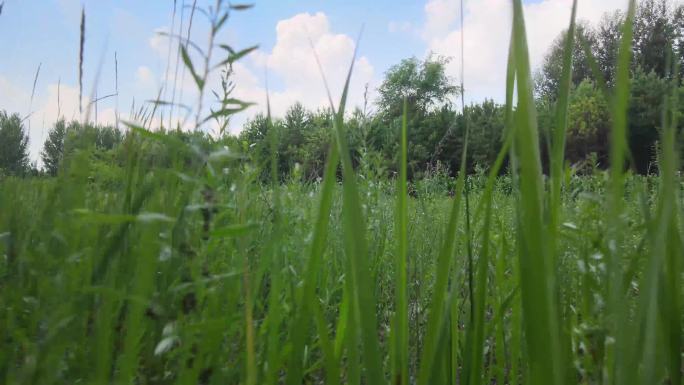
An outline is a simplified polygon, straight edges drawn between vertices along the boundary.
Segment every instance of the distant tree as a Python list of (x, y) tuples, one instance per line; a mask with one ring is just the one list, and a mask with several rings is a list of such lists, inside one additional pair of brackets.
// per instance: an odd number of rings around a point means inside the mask
[(0, 174), (18, 176), (23, 176), (29, 171), (30, 167), (28, 149), (28, 136), (25, 131), (21, 118), (17, 114), (9, 115), (4, 111), (0, 111)]
[[(672, 6), (672, 2), (665, 0), (642, 0), (638, 2), (634, 22), (634, 35), (632, 43), (633, 58), (632, 63), (632, 74), (639, 68), (648, 73), (652, 71), (660, 77), (665, 77), (668, 72), (667, 58), (672, 48), (681, 68), (684, 63), (684, 5)], [(621, 33), (625, 15), (620, 10), (613, 13), (605, 15), (595, 29), (597, 62), (609, 86), (613, 83), (618, 50), (621, 38)]]
[(603, 166), (607, 166), (608, 144), (608, 135), (610, 128), (610, 123), (608, 105), (603, 94), (591, 80), (584, 80), (572, 91), (568, 111), (568, 121), (566, 149), (566, 158), (573, 163), (585, 160), (589, 157), (595, 157)]
[[(535, 79), (535, 88), (538, 95), (554, 101), (557, 97), (563, 69), (563, 53), (565, 49), (565, 43), (567, 36), (567, 31), (563, 31), (555, 40), (549, 49), (545, 57), (540, 70)], [(595, 47), (597, 43), (596, 35), (588, 24), (579, 24), (576, 29), (573, 50), (572, 84), (577, 85), (582, 82), (585, 78), (593, 78), (590, 66), (589, 66), (584, 47), (585, 41), (591, 47)]]
[[(100, 150), (111, 150), (123, 141), (123, 135), (117, 128), (110, 126), (106, 126), (94, 125), (89, 123), (83, 124), (76, 121), (71, 121), (66, 128), (65, 143), (65, 153), (75, 149), (81, 149), (92, 148)], [(170, 134), (175, 131), (169, 131)]]
[(297, 102), (286, 111), (278, 139), (278, 152), (280, 163), (281, 172), (287, 175), (296, 164), (302, 164), (304, 160), (303, 146), (305, 141), (305, 133), (310, 130), (309, 123), (310, 114), (301, 103)]
[[(430, 168), (430, 166), (441, 160), (440, 155), (445, 158), (449, 158), (452, 154), (439, 151), (439, 146), (442, 139), (453, 126), (453, 117), (450, 106), (443, 106), (438, 109), (433, 110), (424, 114), (413, 112), (409, 115), (408, 127), (410, 140), (408, 150), (409, 174), (412, 176), (422, 176), (424, 171)], [(399, 143), (397, 134), (401, 126), (401, 119), (395, 119), (392, 122), (391, 138), (390, 136), (392, 146), (388, 148), (388, 158), (394, 160), (394, 164), (398, 163), (397, 155), (399, 147)], [(443, 119), (447, 117), (448, 120)]]
[(402, 60), (399, 64), (392, 67), (386, 72), (384, 80), (378, 89), (380, 95), (377, 102), (380, 112), (385, 115), (391, 117), (401, 116), (403, 108), (403, 100), (407, 97), (410, 110), (420, 113), (425, 113), (432, 108), (448, 102), (451, 97), (459, 94), (459, 89), (446, 74), (446, 66), (450, 60), (441, 56), (431, 56), (422, 61), (414, 57)]
[[(676, 58), (680, 63), (684, 63), (684, 4), (680, 4), (674, 11), (674, 24), (676, 40), (674, 45), (674, 49)], [(679, 79), (684, 79), (684, 66), (680, 65)]]
[[(669, 0), (641, 0), (638, 4), (634, 22), (634, 37), (632, 43), (633, 58), (631, 71), (633, 75), (639, 67), (647, 73), (653, 70), (659, 77), (665, 77), (668, 71), (667, 58), (672, 49), (680, 68), (684, 68), (684, 4), (673, 8)], [(573, 70), (572, 83), (576, 86), (585, 79), (597, 80), (588, 64), (582, 41), (586, 41), (608, 86), (613, 86), (615, 69), (625, 15), (620, 10), (605, 15), (595, 27), (581, 22), (578, 26), (573, 53)], [(536, 89), (539, 96), (553, 99), (557, 96), (562, 67), (562, 57), (566, 32), (562, 32), (551, 46), (536, 77)]]
[(270, 167), (271, 155), (269, 137), (271, 128), (273, 130), (273, 125), (269, 126), (267, 117), (261, 113), (259, 113), (244, 124), (243, 129), (239, 136), (239, 140), (243, 142), (248, 149), (249, 154), (252, 160), (262, 171), (262, 178), (266, 180), (270, 179)]
[(615, 73), (615, 66), (617, 62), (618, 51), (622, 34), (622, 25), (624, 20), (624, 16), (620, 11), (616, 11), (611, 14), (605, 14), (602, 18), (595, 30), (596, 42), (595, 48), (597, 64), (607, 84), (612, 86)]
[(251, 119), (247, 120), (243, 127), (243, 129), (240, 133), (241, 140), (246, 141), (249, 147), (254, 147), (259, 143), (267, 138), (268, 132), (268, 127), (267, 118), (261, 113), (259, 113)]
[(123, 139), (123, 133), (114, 126), (90, 126), (90, 129), (95, 129), (95, 145), (98, 149), (109, 150), (113, 149), (121, 143)]
[(468, 111), (468, 118), (470, 122), (469, 149), (470, 157), (469, 155), (471, 169), (478, 165), (486, 169), (494, 162), (501, 146), (504, 127), (504, 107), (495, 103), (491, 100), (486, 100), (481, 103), (471, 105), (467, 107)]
[(46, 173), (54, 177), (57, 173), (64, 154), (64, 144), (66, 133), (66, 124), (64, 120), (58, 120), (48, 133), (48, 137), (45, 142), (41, 154), (44, 169)]
[(629, 128), (628, 135), (629, 146), (635, 167), (639, 173), (646, 173), (650, 171), (651, 163), (655, 156), (655, 147), (662, 125), (663, 102), (664, 98), (670, 91), (670, 85), (668, 81), (662, 78), (653, 70), (647, 73), (639, 68), (632, 79), (628, 120)]
[[(333, 115), (330, 109), (320, 109), (308, 114), (308, 128), (304, 133), (304, 141), (302, 150), (303, 156), (303, 172), (306, 179), (311, 181), (323, 177), (324, 170), (331, 143), (333, 139), (332, 134), (332, 129)], [(353, 148), (357, 148), (351, 141), (349, 145)], [(348, 129), (347, 131), (350, 135), (353, 130)]]
[(390, 163), (389, 167), (394, 168), (395, 164), (394, 159), (397, 153), (398, 135), (402, 120), (404, 99), (408, 102), (408, 123), (411, 142), (408, 149), (410, 176), (419, 176), (432, 164), (441, 160), (438, 156), (454, 155), (443, 151), (445, 142), (449, 140), (448, 134), (454, 134), (453, 119), (454, 115), (450, 103), (453, 98), (460, 94), (460, 89), (447, 74), (446, 69), (449, 59), (441, 56), (430, 56), (423, 61), (414, 57), (405, 59), (387, 71), (384, 80), (378, 89), (379, 95), (377, 102), (378, 114), (371, 124), (368, 141)]
[(449, 105), (445, 105), (428, 113), (425, 117), (412, 119), (409, 127), (410, 139), (417, 138), (415, 145), (411, 141), (409, 145), (409, 171), (413, 177), (421, 178), (426, 171), (434, 169), (438, 163), (442, 166), (446, 166), (452, 172), (458, 169), (460, 162), (460, 155), (463, 149), (465, 128), (462, 114), (460, 114)]
[(676, 45), (681, 36), (677, 36), (677, 32), (675, 16), (677, 16), (668, 0), (642, 0), (639, 4), (634, 22), (634, 36), (633, 45), (634, 59), (633, 64), (634, 70), (638, 67), (648, 73), (652, 71), (660, 77), (666, 76), (668, 67), (667, 58), (671, 49)]
[(94, 156), (103, 155), (107, 152), (116, 150), (123, 141), (124, 137), (122, 132), (114, 127), (110, 126), (103, 126), (88, 124), (83, 124), (77, 121), (72, 121), (67, 123), (63, 120), (58, 120), (48, 133), (48, 137), (44, 143), (41, 155), (44, 171), (49, 175), (56, 175), (62, 161), (75, 151), (80, 150), (86, 150), (91, 151)]

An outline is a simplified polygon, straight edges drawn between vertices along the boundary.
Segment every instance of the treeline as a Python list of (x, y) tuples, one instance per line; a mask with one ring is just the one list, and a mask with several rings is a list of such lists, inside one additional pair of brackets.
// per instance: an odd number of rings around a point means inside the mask
[[(629, 113), (628, 117), (629, 145), (632, 166), (637, 172), (644, 173), (654, 171), (658, 137), (664, 110), (663, 102), (666, 95), (671, 95), (674, 87), (679, 89), (680, 100), (684, 100), (684, 91), (681, 81), (684, 77), (684, 5), (673, 6), (668, 0), (641, 0), (638, 5), (634, 21), (634, 36), (631, 46), (632, 51)], [(573, 90), (570, 99), (567, 158), (574, 162), (584, 159), (591, 154), (603, 165), (607, 165), (608, 133), (611, 126), (609, 108), (612, 87), (615, 83), (616, 64), (625, 14), (618, 11), (611, 14), (605, 15), (597, 25), (582, 23), (577, 27), (573, 50), (573, 68), (571, 79)], [(562, 55), (566, 33), (562, 33), (555, 41), (546, 56), (542, 67), (536, 77), (536, 89), (541, 122), (540, 128), (547, 130), (551, 127), (562, 70)], [(684, 111), (680, 102), (679, 111)]]
[(45, 175), (52, 176), (56, 175), (64, 159), (78, 150), (89, 150), (94, 159), (98, 159), (107, 164), (111, 164), (124, 138), (124, 134), (114, 127), (79, 123), (75, 121), (69, 123), (60, 119), (49, 131), (41, 152), (42, 168), (38, 168), (36, 162), (31, 162), (28, 150), (28, 136), (22, 120), (18, 114), (10, 115), (4, 111), (0, 111), (0, 176), (30, 176)]
[[(424, 60), (409, 58), (390, 68), (378, 90), (378, 98), (353, 111), (345, 122), (353, 163), (366, 175), (374, 177), (392, 176), (397, 169), (398, 135), (406, 100), (409, 132), (409, 177), (416, 179), (438, 172), (454, 172), (463, 152), (466, 126), (469, 130), (467, 162), (468, 170), (487, 169), (493, 162), (501, 145), (505, 127), (503, 106), (491, 100), (467, 105), (464, 112), (455, 106), (462, 89), (445, 73), (449, 58), (431, 56)], [(657, 143), (663, 112), (664, 97), (676, 87), (684, 99), (684, 4), (673, 8), (667, 0), (645, 0), (640, 2), (636, 16), (630, 86), (629, 129), (628, 137), (632, 169), (640, 173), (657, 172)], [(616, 12), (605, 16), (596, 26), (580, 22), (573, 50), (574, 63), (569, 106), (566, 156), (568, 163), (581, 170), (608, 167), (608, 140), (611, 121), (609, 104), (615, 77), (615, 66), (624, 13)], [(173, 140), (192, 144), (196, 147), (228, 146), (246, 155), (264, 170), (264, 177), (268, 177), (272, 140), (281, 180), (294, 177), (310, 181), (321, 177), (329, 147), (332, 142), (332, 113), (329, 109), (309, 110), (298, 103), (289, 108), (284, 117), (270, 120), (261, 114), (248, 121), (237, 136), (225, 135), (219, 138), (196, 132), (159, 131)], [(27, 137), (20, 117), (2, 112), (0, 116), (0, 175), (55, 175), (63, 159), (78, 149), (89, 149), (94, 162), (102, 162), (104, 174), (108, 165), (123, 161), (126, 141), (136, 138), (114, 128), (60, 121), (51, 128), (41, 153), (42, 171), (29, 162)], [(564, 32), (555, 40), (535, 78), (536, 101), (542, 145), (548, 142), (548, 134), (555, 126), (556, 97), (559, 88), (564, 40)], [(150, 144), (147, 154), (148, 160), (164, 166), (170, 158), (164, 146)], [(684, 104), (679, 103), (680, 116), (684, 111)], [(684, 119), (679, 119), (679, 126), (684, 128)]]
[(0, 110), (0, 177), (7, 176), (23, 177), (30, 176), (55, 176), (63, 169), (68, 169), (69, 162), (89, 162), (92, 177), (102, 183), (119, 185), (123, 183), (124, 167), (129, 161), (130, 150), (133, 145), (143, 149), (140, 161), (153, 167), (183, 169), (188, 163), (201, 161), (199, 154), (208, 154), (219, 146), (237, 147), (237, 138), (227, 136), (216, 140), (204, 132), (190, 132), (179, 130), (161, 130), (152, 132), (141, 129), (132, 129), (121, 130), (111, 126), (60, 120), (48, 131), (46, 139), (40, 152), (42, 167), (38, 168), (36, 163), (29, 160), (27, 130), (18, 114), (11, 115)]

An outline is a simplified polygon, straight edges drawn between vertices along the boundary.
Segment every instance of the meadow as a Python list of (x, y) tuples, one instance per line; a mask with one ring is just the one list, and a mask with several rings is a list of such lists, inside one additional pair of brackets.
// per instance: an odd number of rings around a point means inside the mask
[[(5, 384), (533, 384), (682, 384), (682, 268), (684, 220), (678, 146), (678, 91), (665, 95), (657, 158), (658, 172), (643, 176), (630, 169), (627, 141), (630, 57), (636, 3), (632, 1), (623, 26), (614, 87), (602, 85), (611, 110), (609, 168), (580, 173), (564, 161), (575, 20), (575, 6), (562, 58), (564, 64), (554, 128), (547, 144), (548, 172), (542, 173), (542, 154), (521, 0), (515, 0), (509, 55), (503, 141), (490, 168), (467, 172), (468, 128), (455, 178), (438, 173), (409, 181), (408, 173), (411, 132), (405, 101), (398, 137), (396, 175), (378, 179), (369, 167), (354, 167), (344, 123), (347, 86), (337, 100), (331, 99), (333, 144), (329, 147), (321, 180), (278, 179), (275, 135), (268, 137), (267, 160), (258, 162), (243, 148), (221, 142), (196, 144), (130, 121), (120, 154), (122, 167), (103, 170), (88, 151), (75, 151), (64, 159), (55, 178), (5, 177), (0, 183), (0, 377)], [(229, 99), (206, 120), (228, 116), (248, 105)], [(201, 90), (206, 79), (183, 50), (182, 58)], [(238, 60), (245, 53), (231, 51), (226, 62)], [(217, 30), (225, 22), (218, 13), (211, 30)]]

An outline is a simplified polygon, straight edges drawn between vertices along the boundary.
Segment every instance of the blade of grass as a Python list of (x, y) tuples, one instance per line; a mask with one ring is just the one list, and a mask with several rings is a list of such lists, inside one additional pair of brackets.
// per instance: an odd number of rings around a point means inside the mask
[[(678, 227), (678, 215), (682, 215), (680, 203), (681, 195), (678, 188), (680, 179), (676, 174), (676, 170), (680, 170), (680, 162), (677, 155), (681, 149), (677, 145), (677, 130), (679, 119), (677, 112), (677, 107), (680, 103), (678, 85), (680, 81), (679, 76), (675, 75), (671, 85), (672, 89), (671, 95), (668, 101), (666, 113), (667, 118), (665, 124), (666, 129), (663, 133), (663, 157), (669, 159), (665, 171), (661, 176), (661, 183), (667, 184), (666, 190), (668, 196), (663, 198), (672, 200), (672, 213), (667, 242), (667, 248), (665, 274), (665, 287), (662, 291), (666, 295), (661, 303), (665, 304), (663, 317), (667, 326), (666, 339), (669, 343), (668, 359), (670, 382), (676, 384), (682, 384), (682, 374), (681, 370), (682, 360), (681, 352), (682, 346), (682, 322), (680, 317), (682, 309), (681, 277), (682, 265), (681, 257), (682, 253), (682, 244)], [(675, 64), (672, 73), (679, 74), (679, 66)]]
[(280, 184), (278, 179), (277, 133), (271, 119), (270, 99), (267, 91), (266, 103), (267, 107), (267, 124), (270, 144), (271, 162), (271, 183), (273, 206), (273, 230), (268, 248), (271, 261), (270, 271), (271, 285), (269, 293), (268, 334), (267, 356), (268, 364), (265, 381), (266, 384), (276, 384), (279, 368), (278, 361), (279, 361), (281, 314), (280, 306), (281, 302), (281, 288), (282, 284), (280, 242), (282, 234)]
[[(376, 303), (368, 262), (368, 250), (359, 191), (356, 182), (344, 125), (344, 115), (350, 83), (359, 44), (358, 38), (354, 51), (337, 111), (335, 110), (320, 61), (314, 49), (314, 54), (327, 91), (332, 110), (334, 114), (333, 125), (335, 140), (342, 164), (343, 180), (343, 228), (345, 249), (348, 260), (348, 275), (346, 279), (350, 280), (351, 286), (349, 293), (352, 299), (349, 311), (355, 327), (348, 328), (349, 335), (348, 342), (348, 354), (356, 356), (356, 329), (360, 330), (363, 358), (368, 383), (380, 384), (384, 382), (377, 332)], [(355, 365), (355, 359), (351, 356), (349, 365)]]
[[(564, 171), (566, 134), (568, 123), (568, 115), (570, 91), (572, 85), (573, 63), (572, 53), (575, 45), (577, 0), (573, 0), (570, 23), (565, 40), (565, 45), (563, 55), (563, 63), (560, 87), (556, 109), (556, 122), (551, 145), (551, 180), (549, 214), (551, 233), (550, 241), (551, 245), (551, 256), (553, 260), (552, 268), (557, 274), (561, 274), (561, 265), (559, 259), (560, 252), (558, 248), (560, 235), (561, 212), (563, 207), (562, 194)], [(559, 319), (562, 349), (561, 353), (566, 356), (561, 359), (566, 363), (570, 361), (570, 326), (563, 327), (563, 321)], [(553, 288), (556, 300), (559, 304), (559, 310), (562, 306), (560, 289), (555, 282)], [(564, 369), (569, 370), (570, 366), (566, 364)], [(571, 374), (567, 373), (569, 380)]]
[(551, 192), (550, 196), (551, 200), (551, 224), (554, 235), (554, 239), (558, 237), (561, 207), (562, 207), (561, 192), (563, 177), (563, 167), (565, 159), (565, 152), (566, 132), (568, 124), (568, 117), (569, 99), (572, 77), (572, 72), (573, 62), (572, 53), (575, 41), (577, 0), (573, 0), (570, 23), (565, 40), (563, 56), (563, 67), (557, 104), (556, 109), (556, 122), (553, 134), (551, 162)]
[(607, 200), (607, 220), (608, 280), (607, 327), (615, 337), (613, 367), (608, 371), (614, 384), (630, 384), (635, 382), (633, 355), (630, 345), (631, 339), (629, 322), (625, 322), (628, 310), (625, 301), (625, 294), (623, 288), (623, 276), (621, 260), (621, 252), (623, 223), (622, 219), (624, 187), (625, 178), (624, 173), (624, 166), (627, 148), (627, 118), (630, 88), (630, 65), (632, 54), (633, 23), (636, 4), (635, 0), (630, 0), (627, 14), (623, 25), (616, 72), (616, 80), (612, 103), (612, 129), (610, 135), (610, 176)]
[(461, 198), (464, 192), (468, 143), (468, 132), (466, 128), (464, 146), (461, 156), (460, 170), (456, 185), (455, 194), (444, 238), (435, 267), (436, 271), (436, 278), (432, 294), (423, 348), (421, 355), (418, 374), (418, 384), (423, 385), (429, 384), (432, 377), (440, 368), (434, 364), (439, 346), (446, 311), (445, 306), (446, 293), (448, 292), (448, 279), (450, 271), (452, 257), (454, 253), (456, 234), (460, 208)]
[[(288, 370), (285, 383), (296, 385), (301, 383), (303, 374), (302, 359), (306, 337), (310, 320), (309, 316), (312, 307), (317, 301), (315, 297), (317, 282), (325, 247), (330, 219), (330, 213), (333, 202), (333, 195), (336, 179), (336, 173), (339, 163), (339, 155), (337, 146), (331, 145), (325, 171), (318, 212), (314, 229), (312, 242), (307, 263), (304, 274), (303, 285), (297, 300), (298, 307), (295, 319), (291, 326), (290, 336), (292, 343), (292, 351), (288, 365)], [(319, 327), (319, 335), (323, 332)], [(328, 378), (329, 383), (334, 379)]]
[(385, 382), (381, 363), (377, 332), (376, 305), (374, 293), (368, 262), (368, 251), (365, 233), (365, 222), (363, 218), (359, 192), (356, 182), (343, 121), (349, 86), (358, 47), (358, 41), (356, 47), (349, 70), (338, 109), (334, 121), (336, 140), (342, 162), (343, 180), (343, 203), (344, 207), (343, 218), (345, 246), (350, 263), (350, 277), (352, 281), (354, 291), (353, 312), (357, 317), (357, 326), (360, 331), (360, 338), (362, 342), (363, 360), (366, 371), (367, 382), (373, 384), (381, 384)]
[(396, 219), (397, 249), (395, 259), (395, 315), (392, 336), (395, 350), (392, 374), (392, 383), (398, 385), (405, 385), (409, 383), (408, 373), (409, 357), (408, 293), (407, 263), (408, 253), (408, 235), (407, 231), (408, 223), (408, 216), (407, 165), (407, 126), (408, 100), (404, 98), (401, 130), (400, 137), (400, 173), (397, 183), (397, 200)]
[(518, 102), (518, 107), (515, 113), (516, 130), (514, 141), (514, 148), (519, 165), (519, 184), (518, 229), (520, 246), (519, 255), (522, 303), (525, 335), (529, 361), (529, 383), (533, 385), (564, 384), (566, 372), (562, 349), (558, 307), (555, 291), (555, 271), (553, 267), (544, 219), (544, 190), (542, 179), (536, 111), (533, 98), (532, 82), (522, 3), (520, 0), (514, 0), (513, 19)]
[[(681, 338), (679, 301), (680, 286), (676, 286), (679, 274), (678, 258), (671, 259), (672, 252), (679, 248), (678, 239), (672, 235), (676, 234), (677, 192), (677, 153), (675, 148), (677, 119), (676, 112), (677, 104), (671, 101), (676, 101), (678, 90), (675, 82), (673, 96), (666, 95), (663, 104), (663, 118), (661, 134), (661, 150), (658, 158), (659, 174), (659, 189), (657, 205), (648, 236), (651, 244), (647, 270), (641, 285), (639, 308), (641, 328), (644, 334), (643, 342), (639, 343), (634, 349), (641, 352), (640, 383), (657, 383), (661, 379), (658, 370), (658, 353), (660, 348), (658, 339), (659, 329), (664, 325), (664, 334), (669, 336), (666, 366), (675, 385), (681, 382), (681, 354), (680, 350)], [(662, 271), (666, 267), (673, 269)], [(662, 324), (658, 322), (662, 316)]]
[(470, 356), (466, 362), (464, 370), (468, 373), (467, 384), (478, 385), (482, 383), (484, 367), (483, 362), (485, 343), (485, 313), (486, 309), (485, 302), (487, 295), (487, 274), (490, 256), (489, 248), (493, 197), (494, 185), (511, 146), (514, 129), (507, 131), (503, 144), (489, 173), (485, 187), (477, 209), (476, 214), (481, 211), (482, 205), (485, 207), (484, 220), (482, 227), (482, 235), (481, 248), (477, 265), (477, 276), (475, 280), (476, 284), (472, 300), (474, 309), (472, 322), (469, 326), (466, 351)]
[(319, 341), (324, 357), (324, 364), (326, 371), (326, 384), (333, 385), (339, 384), (339, 367), (338, 362), (335, 358), (334, 346), (328, 335), (328, 331), (324, 316), (320, 304), (317, 300), (313, 300), (312, 304), (314, 317), (319, 336)]

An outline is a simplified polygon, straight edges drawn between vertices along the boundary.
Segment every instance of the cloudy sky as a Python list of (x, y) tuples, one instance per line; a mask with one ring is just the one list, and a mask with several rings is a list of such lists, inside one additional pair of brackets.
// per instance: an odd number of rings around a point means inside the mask
[[(257, 44), (260, 48), (235, 67), (236, 96), (258, 104), (233, 122), (230, 130), (239, 131), (242, 122), (265, 107), (265, 76), (267, 72), (272, 107), (275, 115), (281, 115), (296, 100), (311, 108), (326, 106), (325, 92), (308, 39), (313, 42), (335, 97), (339, 94), (360, 28), (364, 27), (351, 88), (350, 101), (352, 105), (362, 105), (365, 85), (369, 85), (370, 100), (388, 67), (409, 56), (425, 57), (431, 52), (455, 58), (447, 68), (455, 80), (460, 81), (460, 35), (464, 32), (466, 101), (475, 101), (487, 98), (502, 100), (511, 15), (511, 0), (465, 0), (464, 26), (460, 22), (459, 0), (255, 0), (256, 6), (248, 11), (233, 14), (218, 41), (240, 49)], [(134, 99), (136, 104), (155, 98), (166, 77), (175, 78), (175, 60), (167, 67), (169, 49), (175, 55), (176, 50), (159, 31), (168, 31), (172, 24), (173, 0), (4, 0), (5, 4), (0, 17), (0, 45), (3, 55), (0, 65), (0, 108), (29, 118), (32, 157), (36, 159), (50, 125), (60, 116), (78, 120), (78, 81), (79, 27), (81, 7), (86, 9), (86, 32), (84, 74), (84, 106), (92, 97), (113, 94), (115, 90), (114, 53), (118, 58), (119, 94), (98, 103), (98, 123), (113, 122), (117, 103), (122, 119), (127, 119)], [(572, 0), (524, 0), (532, 64), (538, 66), (551, 42), (568, 24)], [(627, 0), (579, 0), (579, 18), (596, 23), (605, 12), (625, 7)], [(183, 103), (193, 105), (197, 99), (190, 79), (180, 67), (176, 95), (183, 94)], [(206, 39), (206, 21), (196, 14), (191, 35), (202, 45)], [(177, 0), (178, 6), (174, 26), (178, 29), (182, 12), (186, 30), (190, 10), (181, 4), (190, 5), (193, 0)], [(32, 103), (31, 94), (35, 73), (41, 67)], [(197, 0), (203, 7), (214, 0)], [(172, 89), (165, 90), (167, 100), (171, 99)], [(211, 85), (215, 90), (219, 85), (214, 81)]]

